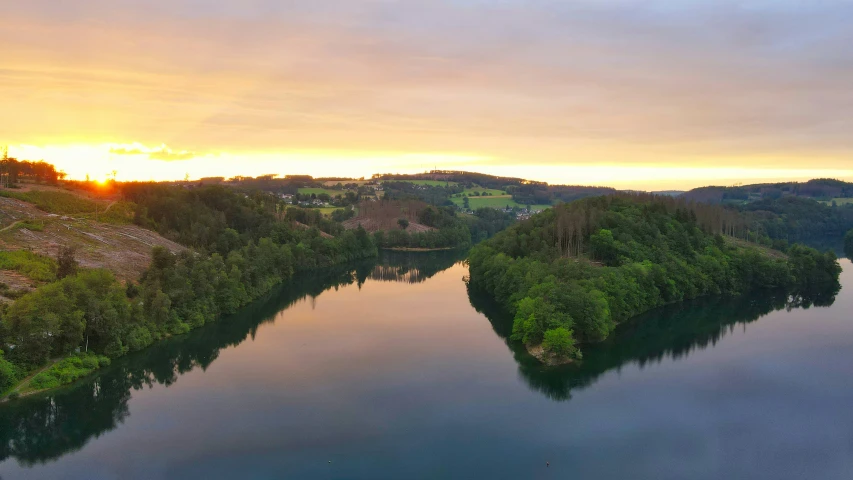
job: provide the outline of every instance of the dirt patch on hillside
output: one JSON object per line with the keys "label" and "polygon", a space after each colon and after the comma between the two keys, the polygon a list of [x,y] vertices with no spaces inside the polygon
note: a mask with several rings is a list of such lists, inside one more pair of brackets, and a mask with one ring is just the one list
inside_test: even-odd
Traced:
{"label": "dirt patch on hillside", "polygon": [[45,256],[55,257],[61,244],[76,248],[76,257],[81,266],[87,268],[108,268],[121,280],[136,280],[149,265],[151,258],[151,251],[154,246],[162,246],[177,254],[185,248],[153,232],[134,225],[117,225],[100,223],[89,220],[51,215],[42,215],[43,227],[37,230],[19,226],[14,226],[0,233],[0,249],[7,250],[26,249]]}
{"label": "dirt patch on hillside", "polygon": [[29,292],[36,288],[38,283],[17,272],[9,270],[0,270],[0,303],[12,303],[15,299],[9,297],[17,297],[19,294]]}
{"label": "dirt patch on hillside", "polygon": [[[294,221],[292,223],[294,227],[299,228],[305,230],[310,229],[311,227],[307,225],[300,222]],[[332,239],[330,238],[335,238],[334,236],[322,231],[319,231],[321,237]]]}
{"label": "dirt patch on hillside", "polygon": [[[378,221],[374,219],[362,217],[356,217],[343,222],[342,224],[345,229],[355,229],[360,225],[369,232],[373,232],[383,230],[402,229],[399,225],[395,223],[389,225],[385,222]],[[415,222],[410,221],[406,230],[411,233],[417,233],[435,230],[434,228]]]}
{"label": "dirt patch on hillside", "polygon": [[748,241],[731,237],[725,237],[726,242],[741,248],[752,248],[757,249],[771,258],[776,259],[787,260],[788,256],[782,252],[756,243],[748,242]]}
{"label": "dirt patch on hillside", "polygon": [[408,200],[403,201],[397,200],[383,200],[381,201],[364,201],[359,204],[358,209],[359,215],[342,223],[345,229],[355,229],[360,225],[369,232],[396,230],[403,229],[399,224],[400,219],[406,219],[409,223],[406,230],[412,233],[428,232],[435,229],[419,222],[422,213],[430,206],[422,201]]}
{"label": "dirt patch on hillside", "polygon": [[0,197],[0,228],[5,228],[17,222],[28,220],[35,220],[46,216],[46,213],[38,209],[32,204],[11,198],[4,197]]}

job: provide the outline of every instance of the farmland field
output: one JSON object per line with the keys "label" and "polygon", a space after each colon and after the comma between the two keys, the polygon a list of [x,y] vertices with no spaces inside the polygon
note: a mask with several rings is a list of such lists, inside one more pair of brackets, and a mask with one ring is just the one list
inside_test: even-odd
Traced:
{"label": "farmland field", "polygon": [[307,194],[309,195],[314,194],[319,195],[325,193],[332,197],[339,195],[345,195],[348,190],[336,190],[332,189],[309,187],[304,188],[299,188],[298,191],[299,194]]}
{"label": "farmland field", "polygon": [[456,185],[456,182],[452,182],[431,180],[383,180],[383,182],[388,181],[394,181],[410,183],[418,185],[441,186],[452,185]]}
{"label": "farmland field", "polygon": [[351,184],[356,184],[360,186],[365,184],[370,183],[370,180],[349,180],[341,181],[333,180],[331,181],[326,181],[322,184],[328,187],[336,185],[340,182],[342,185]]}
{"label": "farmland field", "polygon": [[477,186],[472,188],[467,188],[460,194],[456,194],[453,196],[460,196],[460,197],[464,194],[470,196],[476,192],[482,195],[484,192],[492,196],[505,196],[507,195],[504,191],[495,189],[490,189],[482,187]]}
{"label": "farmland field", "polygon": [[[496,208],[514,207],[525,208],[526,206],[515,202],[509,194],[504,196],[478,197],[469,197],[469,205],[472,210],[483,207]],[[551,205],[531,205],[531,208],[536,211],[546,209],[551,207]],[[463,205],[463,198],[454,196],[451,200],[457,205]]]}
{"label": "farmland field", "polygon": [[823,203],[827,205],[831,205],[833,201],[834,202],[839,206],[851,204],[853,204],[853,198],[834,198],[830,201],[824,201],[820,202]]}
{"label": "farmland field", "polygon": [[319,210],[323,215],[327,216],[331,215],[332,212],[339,209],[342,209],[342,207],[316,207],[311,209]]}

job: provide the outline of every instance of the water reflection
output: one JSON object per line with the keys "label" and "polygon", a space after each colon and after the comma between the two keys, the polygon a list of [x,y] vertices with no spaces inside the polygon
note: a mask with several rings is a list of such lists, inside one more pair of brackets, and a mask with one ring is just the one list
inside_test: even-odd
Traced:
{"label": "water reflection", "polygon": [[739,327],[743,327],[774,311],[785,309],[827,307],[834,303],[839,287],[834,287],[826,291],[795,295],[789,295],[781,291],[767,291],[739,297],[709,297],[657,309],[620,326],[607,341],[584,347],[584,359],[580,363],[556,367],[546,367],[530,355],[521,343],[508,340],[512,330],[512,319],[489,295],[469,288],[469,299],[476,310],[488,318],[495,332],[505,340],[518,365],[520,375],[531,388],[556,401],[565,401],[572,398],[572,392],[586,388],[608,371],[621,369],[626,364],[635,363],[642,368],[651,363],[658,363],[667,358],[678,359],[715,344],[728,333]]}
{"label": "water reflection", "polygon": [[197,368],[205,370],[216,360],[221,350],[254,338],[261,324],[274,321],[279,312],[304,299],[314,301],[324,291],[346,285],[362,285],[369,280],[383,281],[420,282],[452,266],[464,257],[464,252],[435,252],[426,254],[384,254],[374,261],[366,261],[299,277],[244,309],[238,314],[185,335],[162,342],[153,347],[118,360],[110,367],[92,378],[51,393],[24,398],[0,406],[0,462],[12,457],[25,467],[48,462],[83,448],[89,440],[116,428],[131,415],[128,406],[133,391],[160,384],[168,386],[178,381],[180,376]]}

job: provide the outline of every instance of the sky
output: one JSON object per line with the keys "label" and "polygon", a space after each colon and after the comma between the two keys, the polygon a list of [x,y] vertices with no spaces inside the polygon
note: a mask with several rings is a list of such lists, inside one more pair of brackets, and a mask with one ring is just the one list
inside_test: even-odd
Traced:
{"label": "sky", "polygon": [[433,168],[476,171],[558,183],[604,185],[641,189],[682,189],[705,185],[831,177],[853,179],[853,1],[617,0],[328,0],[312,1],[262,0],[77,0],[0,2],[0,109],[0,140],[16,158],[50,161],[75,178],[102,178],[114,170],[119,180],[155,180],[262,174],[310,174],[316,176],[369,176],[374,173],[414,173]]}

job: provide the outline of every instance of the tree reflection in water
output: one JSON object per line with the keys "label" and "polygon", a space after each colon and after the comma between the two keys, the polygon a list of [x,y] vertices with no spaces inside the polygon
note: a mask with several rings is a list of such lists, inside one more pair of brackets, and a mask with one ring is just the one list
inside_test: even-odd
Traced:
{"label": "tree reflection in water", "polygon": [[241,343],[248,338],[254,338],[260,325],[274,321],[278,314],[300,300],[308,298],[314,301],[325,290],[355,283],[359,288],[369,279],[379,281],[421,282],[450,267],[464,258],[464,252],[432,252],[415,254],[385,253],[375,260],[359,262],[298,277],[232,316],[213,323],[184,335],[161,342],[147,349],[114,361],[113,365],[89,378],[61,389],[20,399],[0,405],[0,462],[14,456],[22,465],[30,466],[51,461],[83,448],[88,441],[116,428],[131,415],[128,405],[132,391],[160,384],[168,386],[178,381],[180,376],[197,368],[206,369],[216,360],[221,350]]}
{"label": "tree reflection in water", "polygon": [[519,373],[531,388],[556,401],[565,401],[571,399],[573,391],[586,388],[608,371],[621,369],[625,364],[636,363],[641,368],[650,363],[658,363],[667,358],[678,359],[713,345],[738,326],[744,326],[776,310],[800,308],[827,307],[833,304],[838,290],[806,294],[790,295],[780,291],[765,291],[738,297],[708,297],[661,308],[637,317],[622,325],[603,343],[583,346],[583,360],[579,363],[555,367],[546,367],[529,354],[521,343],[508,340],[512,330],[512,319],[489,295],[469,288],[469,298],[475,309],[489,319],[496,334],[505,340],[519,367]]}

